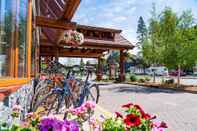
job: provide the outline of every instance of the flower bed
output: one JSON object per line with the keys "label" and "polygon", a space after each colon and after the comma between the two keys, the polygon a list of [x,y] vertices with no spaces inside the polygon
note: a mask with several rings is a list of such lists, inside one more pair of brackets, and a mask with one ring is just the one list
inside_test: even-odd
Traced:
{"label": "flower bed", "polygon": [[124,115],[118,112],[116,112],[116,116],[115,118],[111,118],[107,119],[102,123],[102,127],[104,131],[116,130],[121,131],[164,131],[164,128],[167,128],[167,125],[163,122],[155,122],[152,120],[156,118],[156,116],[152,116],[144,111],[140,106],[135,104],[129,103],[127,104],[122,106],[122,107],[124,110]]}
{"label": "flower bed", "polygon": [[[116,112],[114,117],[108,118],[104,118],[106,117],[102,115],[98,118],[94,118],[94,113],[96,105],[92,102],[91,101],[87,101],[81,106],[77,108],[70,108],[66,111],[67,113],[67,117],[64,121],[61,116],[56,115],[42,116],[42,112],[38,111],[33,113],[28,113],[23,121],[18,121],[20,114],[22,110],[20,106],[16,105],[13,107],[11,116],[12,118],[12,123],[1,123],[0,130],[1,131],[164,131],[164,129],[168,127],[167,126],[164,122],[156,122],[153,120],[157,117],[156,116],[152,116],[144,111],[140,106],[135,104],[129,103],[121,107],[124,109],[124,114],[122,114],[118,112]],[[87,124],[84,129],[84,127],[85,122]]]}

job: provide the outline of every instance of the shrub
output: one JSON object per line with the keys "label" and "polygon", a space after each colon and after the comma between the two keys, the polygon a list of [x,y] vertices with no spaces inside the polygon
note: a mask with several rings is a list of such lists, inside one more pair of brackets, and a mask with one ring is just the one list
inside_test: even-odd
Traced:
{"label": "shrub", "polygon": [[172,78],[170,79],[165,80],[165,84],[174,84],[174,79]]}
{"label": "shrub", "polygon": [[137,81],[137,76],[135,74],[131,74],[130,76],[130,80],[133,82]]}
{"label": "shrub", "polygon": [[115,83],[119,83],[120,82],[120,78],[118,77],[119,78],[115,78]]}
{"label": "shrub", "polygon": [[150,77],[146,76],[145,79],[146,81],[150,81],[151,80]]}
{"label": "shrub", "polygon": [[147,81],[143,78],[141,78],[137,81],[141,83],[143,83]]}
{"label": "shrub", "polygon": [[119,119],[110,118],[108,119],[106,119],[103,123],[103,131],[125,131],[126,126],[125,126],[123,121],[121,119],[117,120]]}

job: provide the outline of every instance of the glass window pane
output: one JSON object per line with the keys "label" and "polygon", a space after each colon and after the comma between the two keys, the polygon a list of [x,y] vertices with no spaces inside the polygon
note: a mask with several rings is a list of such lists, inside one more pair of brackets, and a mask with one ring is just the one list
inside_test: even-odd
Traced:
{"label": "glass window pane", "polygon": [[14,42],[14,26],[15,24],[13,15],[12,11],[13,12],[12,8],[13,2],[9,0],[0,0],[0,77],[6,77],[11,76],[12,67],[13,65],[11,64],[12,56],[11,50],[12,50]]}
{"label": "glass window pane", "polygon": [[[28,0],[0,0],[0,78],[11,77],[27,77],[26,73],[27,53],[26,35],[27,25],[27,10]],[[17,65],[14,63],[18,63]]]}
{"label": "glass window pane", "polygon": [[17,8],[19,12],[18,20],[19,20],[18,30],[19,30],[18,48],[18,63],[19,61],[18,66],[18,77],[25,77],[27,76],[26,72],[27,70],[26,66],[27,68],[27,60],[26,62],[27,58],[27,51],[26,36],[27,32],[26,34],[27,26],[27,10],[28,0],[22,0],[18,1],[19,3],[18,2],[19,7]]}

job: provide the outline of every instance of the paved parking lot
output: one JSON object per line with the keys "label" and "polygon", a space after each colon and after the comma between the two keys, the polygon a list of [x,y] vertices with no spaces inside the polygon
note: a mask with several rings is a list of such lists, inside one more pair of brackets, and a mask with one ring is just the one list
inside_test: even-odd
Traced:
{"label": "paved parking lot", "polygon": [[129,102],[137,103],[143,107],[145,111],[158,116],[157,120],[161,120],[164,121],[168,124],[169,128],[168,127],[167,131],[197,131],[197,95],[195,94],[185,93],[181,92],[177,92],[170,90],[158,89],[142,87],[137,86],[133,85],[123,84],[111,84],[109,85],[104,85],[100,86],[101,90],[101,95],[99,103],[102,107],[111,112],[119,111],[121,110],[120,106]]}

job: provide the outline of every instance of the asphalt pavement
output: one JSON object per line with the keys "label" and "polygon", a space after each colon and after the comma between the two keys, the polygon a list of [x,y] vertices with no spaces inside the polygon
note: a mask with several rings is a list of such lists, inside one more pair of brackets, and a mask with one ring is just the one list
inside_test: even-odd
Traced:
{"label": "asphalt pavement", "polygon": [[181,92],[171,91],[173,90],[160,89],[148,88],[140,86],[125,84],[110,84],[106,85],[101,85],[100,87],[101,91],[101,95],[100,99],[99,104],[105,111],[113,112],[117,111],[121,111],[121,105],[131,102],[141,105],[147,113],[154,114],[157,116],[157,120],[164,121],[168,124],[169,128],[165,131],[197,131],[197,95],[195,94]]}

